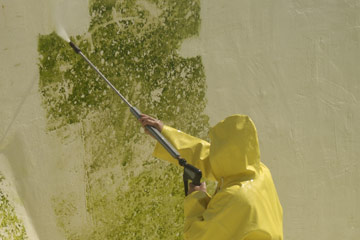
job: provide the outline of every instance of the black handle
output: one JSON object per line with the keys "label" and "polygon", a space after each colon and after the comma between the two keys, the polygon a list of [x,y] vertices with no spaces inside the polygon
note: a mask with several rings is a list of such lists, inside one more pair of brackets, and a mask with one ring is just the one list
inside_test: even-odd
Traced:
{"label": "black handle", "polygon": [[198,186],[200,186],[201,182],[202,174],[201,170],[200,170],[189,164],[188,165],[185,161],[184,168],[183,179],[184,183],[185,195],[186,197],[188,194],[188,180],[191,180],[193,185]]}
{"label": "black handle", "polygon": [[184,175],[187,180],[192,180],[192,184],[194,184],[196,186],[200,186],[201,182],[202,174],[201,170],[200,170],[195,167],[191,165],[186,163],[184,167]]}

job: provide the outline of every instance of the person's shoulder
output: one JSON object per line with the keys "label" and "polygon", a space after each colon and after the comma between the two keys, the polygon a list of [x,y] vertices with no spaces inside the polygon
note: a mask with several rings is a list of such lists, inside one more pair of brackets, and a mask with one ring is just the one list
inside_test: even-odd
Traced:
{"label": "person's shoulder", "polygon": [[248,196],[249,192],[245,187],[246,183],[242,183],[240,184],[235,184],[227,187],[223,189],[213,196],[213,200],[218,201],[222,201],[225,199],[232,202],[232,203],[236,203],[239,205],[250,205],[251,203]]}
{"label": "person's shoulder", "polygon": [[223,189],[213,196],[211,200],[208,205],[208,209],[220,209],[226,214],[235,214],[239,218],[246,218],[250,215],[254,208],[251,202],[251,198],[247,196],[245,191],[241,187],[240,185],[233,185]]}

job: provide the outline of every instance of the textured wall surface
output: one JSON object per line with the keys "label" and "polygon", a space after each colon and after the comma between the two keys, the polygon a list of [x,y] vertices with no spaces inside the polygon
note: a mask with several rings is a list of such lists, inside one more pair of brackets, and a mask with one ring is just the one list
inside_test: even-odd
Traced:
{"label": "textured wall surface", "polygon": [[202,6],[202,30],[199,35],[208,88],[207,95],[208,101],[206,113],[210,116],[210,125],[230,114],[237,112],[249,114],[258,128],[262,161],[270,167],[284,208],[284,239],[356,239],[360,238],[360,204],[360,167],[358,159],[360,155],[360,69],[358,65],[360,58],[360,1],[325,0],[321,1],[292,0],[290,1],[228,1],[220,3],[216,1],[204,1]]}
{"label": "textured wall surface", "polygon": [[358,63],[360,59],[360,0],[222,1],[211,0],[195,1],[163,1],[153,0],[93,1],[0,0],[0,239],[155,239],[182,239],[182,204],[183,194],[180,169],[150,157],[155,142],[144,135],[139,126],[123,104],[85,63],[54,31],[60,25],[125,96],[142,111],[163,119],[167,123],[199,137],[207,138],[207,131],[209,127],[230,114],[241,113],[250,115],[258,128],[262,160],[271,170],[284,210],[284,238],[289,240],[306,239],[357,239],[360,235],[360,185],[360,167],[356,157],[360,155],[360,91]]}

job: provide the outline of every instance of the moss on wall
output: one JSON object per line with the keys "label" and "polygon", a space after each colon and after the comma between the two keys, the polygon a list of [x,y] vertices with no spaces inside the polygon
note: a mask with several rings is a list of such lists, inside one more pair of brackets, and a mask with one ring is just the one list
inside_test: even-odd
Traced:
{"label": "moss on wall", "polygon": [[[5,240],[21,240],[28,239],[22,220],[18,218],[15,212],[15,209],[13,205],[9,200],[9,198],[6,193],[2,190],[0,185],[0,239]],[[0,173],[0,184],[2,184],[5,179]]]}
{"label": "moss on wall", "polygon": [[[47,112],[48,130],[58,132],[60,136],[66,136],[67,126],[74,124],[79,125],[87,156],[85,161],[86,201],[86,209],[88,216],[82,227],[75,229],[71,227],[72,216],[77,210],[71,199],[54,197],[53,203],[59,226],[63,229],[68,239],[182,239],[183,211],[183,187],[180,168],[152,158],[151,153],[155,143],[140,131],[140,125],[130,113],[126,105],[107,86],[82,58],[75,54],[65,41],[54,34],[39,36],[40,74],[39,92],[41,92],[43,105]],[[92,0],[90,6],[91,23],[88,33],[72,39],[90,59],[131,103],[145,113],[156,116],[166,123],[196,136],[206,138],[209,118],[203,113],[206,103],[205,95],[206,87],[203,65],[200,57],[183,58],[176,52],[184,39],[198,34],[200,23],[200,2],[187,0],[109,1]]]}

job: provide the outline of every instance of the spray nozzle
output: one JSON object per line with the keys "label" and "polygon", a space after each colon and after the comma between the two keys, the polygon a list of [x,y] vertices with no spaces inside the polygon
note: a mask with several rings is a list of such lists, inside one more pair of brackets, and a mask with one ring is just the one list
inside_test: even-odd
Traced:
{"label": "spray nozzle", "polygon": [[81,51],[74,43],[70,41],[69,43],[70,45],[76,53],[79,53]]}

